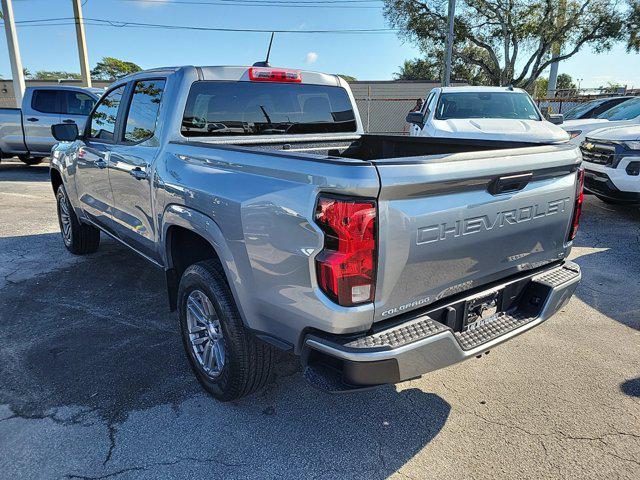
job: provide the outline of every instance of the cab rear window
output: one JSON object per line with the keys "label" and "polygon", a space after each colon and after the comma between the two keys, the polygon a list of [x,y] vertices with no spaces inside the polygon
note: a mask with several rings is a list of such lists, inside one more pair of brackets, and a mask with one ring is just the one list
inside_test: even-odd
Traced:
{"label": "cab rear window", "polygon": [[294,83],[201,81],[193,83],[189,94],[180,132],[187,137],[213,136],[260,135],[276,135],[280,134],[354,132],[357,128],[355,116],[347,91],[340,87]]}

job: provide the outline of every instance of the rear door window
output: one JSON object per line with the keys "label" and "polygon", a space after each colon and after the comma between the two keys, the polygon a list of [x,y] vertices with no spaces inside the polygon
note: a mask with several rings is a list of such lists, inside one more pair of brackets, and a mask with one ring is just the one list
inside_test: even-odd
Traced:
{"label": "rear door window", "polygon": [[138,143],[153,137],[156,130],[158,116],[165,84],[165,80],[146,80],[137,82],[135,85],[132,98],[128,112],[124,134],[124,141],[131,143]]}
{"label": "rear door window", "polygon": [[54,90],[35,90],[33,93],[31,107],[35,110],[42,113],[59,113],[58,104],[58,91]]}
{"label": "rear door window", "polygon": [[201,81],[194,83],[189,94],[180,132],[185,136],[266,135],[312,133],[354,132],[357,128],[356,119],[350,99],[343,87],[293,83]]}
{"label": "rear door window", "polygon": [[118,112],[126,85],[122,85],[104,96],[99,102],[89,120],[89,138],[108,141],[112,141],[114,137]]}
{"label": "rear door window", "polygon": [[89,115],[96,101],[94,98],[82,92],[72,91],[61,91],[60,94],[61,106],[60,104],[61,109],[60,113],[71,115]]}

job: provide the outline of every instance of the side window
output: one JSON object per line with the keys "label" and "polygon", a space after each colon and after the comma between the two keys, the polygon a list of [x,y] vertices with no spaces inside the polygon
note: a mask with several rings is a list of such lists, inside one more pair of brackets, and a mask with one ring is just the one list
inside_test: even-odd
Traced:
{"label": "side window", "polygon": [[58,113],[57,102],[58,92],[54,90],[34,90],[31,105],[31,107],[35,110],[42,113]]}
{"label": "side window", "polygon": [[84,93],[75,91],[60,91],[61,107],[61,113],[71,115],[89,115],[96,101],[90,96]]}
{"label": "side window", "polygon": [[428,106],[432,99],[434,94],[431,91],[424,102],[422,109],[422,113],[427,116],[429,111]]}
{"label": "side window", "polygon": [[165,85],[165,80],[149,80],[145,81],[139,81],[135,85],[126,121],[126,125],[124,133],[124,140],[127,142],[139,143],[152,137],[155,133],[160,105]]}
{"label": "side window", "polygon": [[113,140],[115,131],[116,122],[118,111],[125,88],[124,84],[109,93],[100,100],[97,107],[90,118],[89,123],[89,138],[105,140]]}

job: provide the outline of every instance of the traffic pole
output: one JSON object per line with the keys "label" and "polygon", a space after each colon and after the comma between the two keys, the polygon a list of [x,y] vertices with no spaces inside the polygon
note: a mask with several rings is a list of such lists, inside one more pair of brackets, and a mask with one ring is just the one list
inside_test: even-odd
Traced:
{"label": "traffic pole", "polygon": [[22,101],[25,89],[25,84],[23,68],[20,55],[17,35],[16,31],[12,4],[12,0],[1,0],[2,9],[4,20],[4,24],[10,61],[12,73],[15,99],[18,108],[22,106]]}
{"label": "traffic pole", "polygon": [[80,0],[72,0],[76,30],[77,44],[82,80],[84,86],[88,87],[92,86],[87,50],[84,25],[83,20],[82,8]]}

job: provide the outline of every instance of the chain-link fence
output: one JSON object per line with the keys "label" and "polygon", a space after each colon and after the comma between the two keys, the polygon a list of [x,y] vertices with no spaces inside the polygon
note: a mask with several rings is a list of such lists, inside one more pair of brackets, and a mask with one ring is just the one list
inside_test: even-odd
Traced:
{"label": "chain-link fence", "polygon": [[356,102],[362,121],[365,132],[370,133],[383,133],[408,134],[410,125],[406,123],[406,116],[416,105],[416,99],[400,98],[356,98]]}

